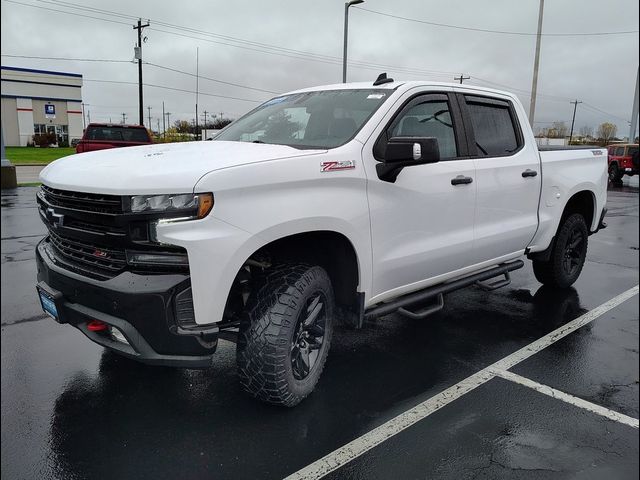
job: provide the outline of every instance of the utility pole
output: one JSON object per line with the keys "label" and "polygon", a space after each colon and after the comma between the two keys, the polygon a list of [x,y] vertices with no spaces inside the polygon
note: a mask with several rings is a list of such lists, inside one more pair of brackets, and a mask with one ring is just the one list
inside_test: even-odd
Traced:
{"label": "utility pole", "polygon": [[85,111],[85,103],[81,103],[82,108],[83,124],[83,132],[86,128],[86,124]]}
{"label": "utility pole", "polygon": [[454,77],[454,80],[459,80],[459,83],[462,84],[464,79],[465,80],[470,79],[470,76],[464,76],[464,74],[462,74],[458,77]]}
{"label": "utility pole", "polygon": [[138,39],[137,44],[137,49],[135,53],[135,57],[138,61],[139,101],[139,124],[144,126],[143,115],[143,91],[142,68],[142,32],[143,28],[148,27],[150,23],[143,24],[140,18],[137,23],[137,26],[133,26],[133,30],[137,30],[137,35]]}
{"label": "utility pole", "polygon": [[195,139],[198,140],[199,137],[198,132],[199,128],[198,127],[198,110],[199,88],[199,46],[196,49],[196,87],[195,110],[195,131],[196,135]]}
{"label": "utility pole", "polygon": [[544,0],[540,0],[538,24],[534,65],[530,106],[529,115],[529,121],[532,128],[533,128],[534,123],[538,77],[539,63],[541,39],[542,28],[543,20]]}
{"label": "utility pole", "polygon": [[166,112],[165,114],[167,118],[167,126],[169,129],[171,128],[170,119],[171,112]]}
{"label": "utility pole", "polygon": [[122,124],[125,124],[126,122],[126,113],[122,112],[124,113],[121,113],[122,117]]}
{"label": "utility pole", "polygon": [[151,111],[152,107],[150,106],[147,107],[148,111],[149,129],[152,130],[151,117]]}
{"label": "utility pole", "polygon": [[87,113],[88,119],[88,124],[92,123],[91,122],[90,111],[89,109]]}
{"label": "utility pole", "polygon": [[639,112],[639,82],[640,70],[637,70],[637,73],[632,112],[630,127],[629,139],[629,143],[634,143],[637,124]]}
{"label": "utility pole", "polygon": [[166,131],[165,116],[165,104],[163,100],[162,105],[162,113],[163,131],[163,139],[166,135]]}
{"label": "utility pole", "polygon": [[206,135],[207,126],[207,116],[209,112],[208,113],[205,109],[203,113],[204,121],[203,128],[205,132],[205,137],[207,134]]}
{"label": "utility pole", "polygon": [[160,133],[160,120],[158,117],[157,122],[157,130],[159,136]]}
{"label": "utility pole", "polygon": [[573,132],[574,128],[575,119],[577,107],[577,104],[582,103],[584,102],[576,100],[569,103],[574,104],[574,108],[572,121],[570,134],[569,145],[571,145]]}

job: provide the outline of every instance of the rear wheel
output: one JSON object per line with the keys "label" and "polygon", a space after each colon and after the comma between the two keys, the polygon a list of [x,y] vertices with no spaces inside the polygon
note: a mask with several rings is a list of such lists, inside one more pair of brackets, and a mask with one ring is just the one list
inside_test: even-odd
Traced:
{"label": "rear wheel", "polygon": [[588,231],[584,217],[580,214],[572,214],[565,219],[559,228],[549,261],[533,260],[533,268],[536,279],[544,284],[562,288],[568,287],[576,281],[580,274],[585,262],[588,243]]}
{"label": "rear wheel", "polygon": [[328,352],[333,330],[333,319],[335,314],[334,295],[330,280],[325,270],[317,266],[289,265],[277,267],[267,274],[248,302],[240,327],[236,358],[241,385],[247,392],[256,398],[269,403],[293,407],[312,392],[321,375]]}
{"label": "rear wheel", "polygon": [[608,171],[610,183],[617,184],[621,183],[624,172],[621,171],[617,163],[611,163]]}

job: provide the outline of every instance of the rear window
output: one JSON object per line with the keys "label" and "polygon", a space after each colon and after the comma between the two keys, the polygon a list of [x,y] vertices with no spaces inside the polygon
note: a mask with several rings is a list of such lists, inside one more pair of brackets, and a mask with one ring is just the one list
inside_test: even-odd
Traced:
{"label": "rear window", "polygon": [[112,126],[92,126],[87,129],[85,139],[90,140],[122,141],[131,142],[149,142],[150,140],[147,130],[142,128],[136,128]]}
{"label": "rear window", "polygon": [[638,152],[639,148],[638,146],[633,146],[628,148],[628,155],[631,156],[635,155]]}
{"label": "rear window", "polygon": [[521,144],[509,103],[500,101],[485,99],[481,97],[475,97],[465,96],[466,102],[474,133],[479,156],[502,156],[512,154],[520,148]]}

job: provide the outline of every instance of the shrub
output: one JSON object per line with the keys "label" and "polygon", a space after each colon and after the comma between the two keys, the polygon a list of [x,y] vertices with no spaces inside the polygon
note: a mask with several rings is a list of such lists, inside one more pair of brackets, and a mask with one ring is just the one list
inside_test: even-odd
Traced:
{"label": "shrub", "polygon": [[57,138],[55,134],[51,133],[46,133],[44,134],[37,134],[33,136],[33,140],[36,146],[41,147],[48,147],[57,143]]}

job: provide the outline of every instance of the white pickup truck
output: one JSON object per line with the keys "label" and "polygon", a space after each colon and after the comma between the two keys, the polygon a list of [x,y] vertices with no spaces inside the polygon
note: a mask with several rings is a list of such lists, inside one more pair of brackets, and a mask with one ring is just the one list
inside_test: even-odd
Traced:
{"label": "white pickup truck", "polygon": [[531,258],[537,280],[561,288],[572,285],[583,268],[589,235],[604,227],[607,179],[606,149],[539,151],[521,104],[513,94],[468,85],[395,81],[382,74],[375,82],[332,85],[295,91],[271,99],[219,132],[214,141],[152,145],[86,153],[60,159],[42,170],[37,205],[50,234],[37,245],[38,293],[44,310],[61,323],[72,324],[92,340],[123,355],[151,364],[201,368],[213,365],[218,339],[237,340],[237,370],[244,390],[263,401],[291,407],[313,391],[324,365],[337,320],[360,328],[366,319],[395,312],[419,320],[442,308],[446,293],[471,285],[489,290],[509,284],[509,272],[523,266],[522,256]]}

